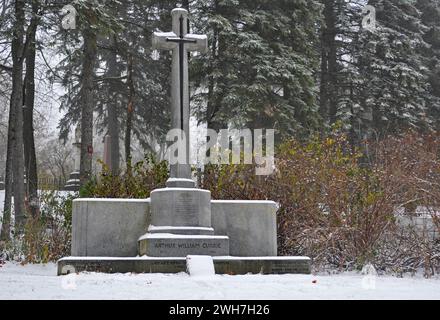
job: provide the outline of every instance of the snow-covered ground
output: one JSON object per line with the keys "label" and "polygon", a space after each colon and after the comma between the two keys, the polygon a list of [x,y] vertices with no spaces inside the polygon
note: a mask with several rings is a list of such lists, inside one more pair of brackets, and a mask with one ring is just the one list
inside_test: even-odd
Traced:
{"label": "snow-covered ground", "polygon": [[[220,275],[201,277],[192,277],[185,273],[177,274],[112,274],[84,273],[57,277],[55,264],[39,265],[22,265],[15,263],[8,262],[0,267],[0,299],[167,299],[192,299],[196,300],[205,299],[217,300],[224,299],[262,299],[266,300],[295,299],[440,299],[440,277],[425,280],[422,276],[399,278],[389,276],[367,277],[357,273],[346,273],[334,275],[253,275],[238,276]],[[0,204],[3,204],[4,191],[0,191]],[[0,211],[0,218],[2,214],[2,205]]]}
{"label": "snow-covered ground", "polygon": [[239,276],[219,275],[203,277],[192,277],[184,273],[174,275],[170,274],[112,274],[82,273],[78,275],[56,276],[56,264],[40,265],[21,265],[9,262],[0,267],[0,299],[193,299],[197,300],[204,299],[220,300],[225,299],[334,299],[440,299],[440,277],[432,279],[425,279],[421,276],[401,278],[386,276],[368,279],[358,273],[346,273],[335,275],[252,275]]}

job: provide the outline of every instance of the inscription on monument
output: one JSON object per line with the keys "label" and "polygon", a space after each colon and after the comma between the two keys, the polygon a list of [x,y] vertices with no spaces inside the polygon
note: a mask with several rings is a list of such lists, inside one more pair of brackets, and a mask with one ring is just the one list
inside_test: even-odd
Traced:
{"label": "inscription on monument", "polygon": [[162,249],[187,248],[195,248],[214,249],[221,248],[221,244],[219,243],[200,242],[196,242],[180,243],[169,242],[167,243],[155,243],[154,246],[155,248]]}
{"label": "inscription on monument", "polygon": [[175,202],[175,213],[178,215],[189,215],[193,214],[198,211],[197,210],[198,206],[197,199],[185,193],[181,193],[177,198]]}
{"label": "inscription on monument", "polygon": [[179,243],[178,248],[200,248],[200,243]]}
{"label": "inscription on monument", "polygon": [[297,273],[303,269],[307,269],[309,264],[305,263],[301,263],[303,264],[297,263],[295,264],[287,262],[283,262],[273,261],[271,267],[271,273],[278,274],[293,273]]}
{"label": "inscription on monument", "polygon": [[214,239],[210,238],[206,239],[175,238],[177,239],[169,238],[167,239],[162,239],[158,241],[150,241],[158,239],[151,239],[148,241],[141,242],[140,247],[140,252],[149,256],[185,256],[189,254],[202,254],[216,256],[228,254],[229,250],[227,239]]}

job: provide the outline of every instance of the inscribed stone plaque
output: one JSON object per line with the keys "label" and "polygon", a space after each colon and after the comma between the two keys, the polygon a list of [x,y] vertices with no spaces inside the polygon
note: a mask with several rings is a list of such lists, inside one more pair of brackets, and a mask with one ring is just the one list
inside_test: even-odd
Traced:
{"label": "inscribed stone plaque", "polygon": [[198,211],[198,198],[193,195],[186,193],[180,193],[176,196],[175,209],[175,213],[179,215],[186,216],[191,215]]}

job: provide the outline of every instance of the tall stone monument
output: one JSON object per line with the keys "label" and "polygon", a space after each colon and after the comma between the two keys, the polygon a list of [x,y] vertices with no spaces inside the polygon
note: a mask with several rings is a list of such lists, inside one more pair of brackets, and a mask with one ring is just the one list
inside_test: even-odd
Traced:
{"label": "tall stone monument", "polygon": [[70,173],[69,178],[65,185],[64,189],[68,191],[78,191],[80,188],[80,159],[81,137],[81,130],[79,125],[75,130],[75,140],[73,144],[72,144],[74,148],[74,168],[73,172]]}
{"label": "tall stone monument", "polygon": [[187,34],[188,14],[185,9],[177,8],[172,11],[172,32],[153,34],[153,49],[173,51],[171,82],[172,102],[171,109],[173,129],[180,129],[181,134],[186,136],[184,161],[170,166],[170,178],[166,184],[166,188],[153,190],[149,199],[142,200],[118,199],[76,199],[73,204],[72,256],[61,259],[58,263],[58,274],[65,274],[70,271],[133,272],[181,272],[186,270],[186,255],[204,255],[213,256],[216,273],[240,274],[251,273],[310,273],[310,259],[306,257],[277,257],[276,215],[277,205],[271,201],[219,201],[211,200],[211,191],[195,188],[195,182],[191,179],[189,131],[189,104],[188,51],[206,52],[208,38],[204,35]]}
{"label": "tall stone monument", "polygon": [[170,178],[166,184],[167,188],[151,191],[151,208],[152,220],[147,233],[139,241],[140,255],[145,254],[149,256],[184,256],[192,254],[206,254],[214,256],[229,255],[229,240],[227,236],[216,236],[211,225],[210,191],[195,188],[195,182],[191,179],[189,131],[189,121],[188,52],[193,51],[205,52],[207,48],[207,37],[203,35],[187,34],[187,13],[185,9],[177,8],[172,11],[172,32],[164,33],[153,33],[153,49],[172,50],[171,101],[172,129],[181,129],[185,136],[185,162],[170,165]]}

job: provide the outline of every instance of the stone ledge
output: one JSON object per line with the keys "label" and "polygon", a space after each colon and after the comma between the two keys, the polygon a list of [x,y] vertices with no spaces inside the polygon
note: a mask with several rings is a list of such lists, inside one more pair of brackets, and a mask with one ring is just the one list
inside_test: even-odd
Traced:
{"label": "stone ledge", "polygon": [[[63,258],[58,261],[58,275],[66,274],[68,270],[74,270],[78,272],[126,273],[173,273],[186,272],[186,257],[143,257],[117,258],[105,257],[69,257]],[[221,274],[240,275],[249,273],[256,274],[310,274],[311,270],[311,259],[307,257],[234,257],[227,256],[225,257],[213,257],[216,273]]]}

